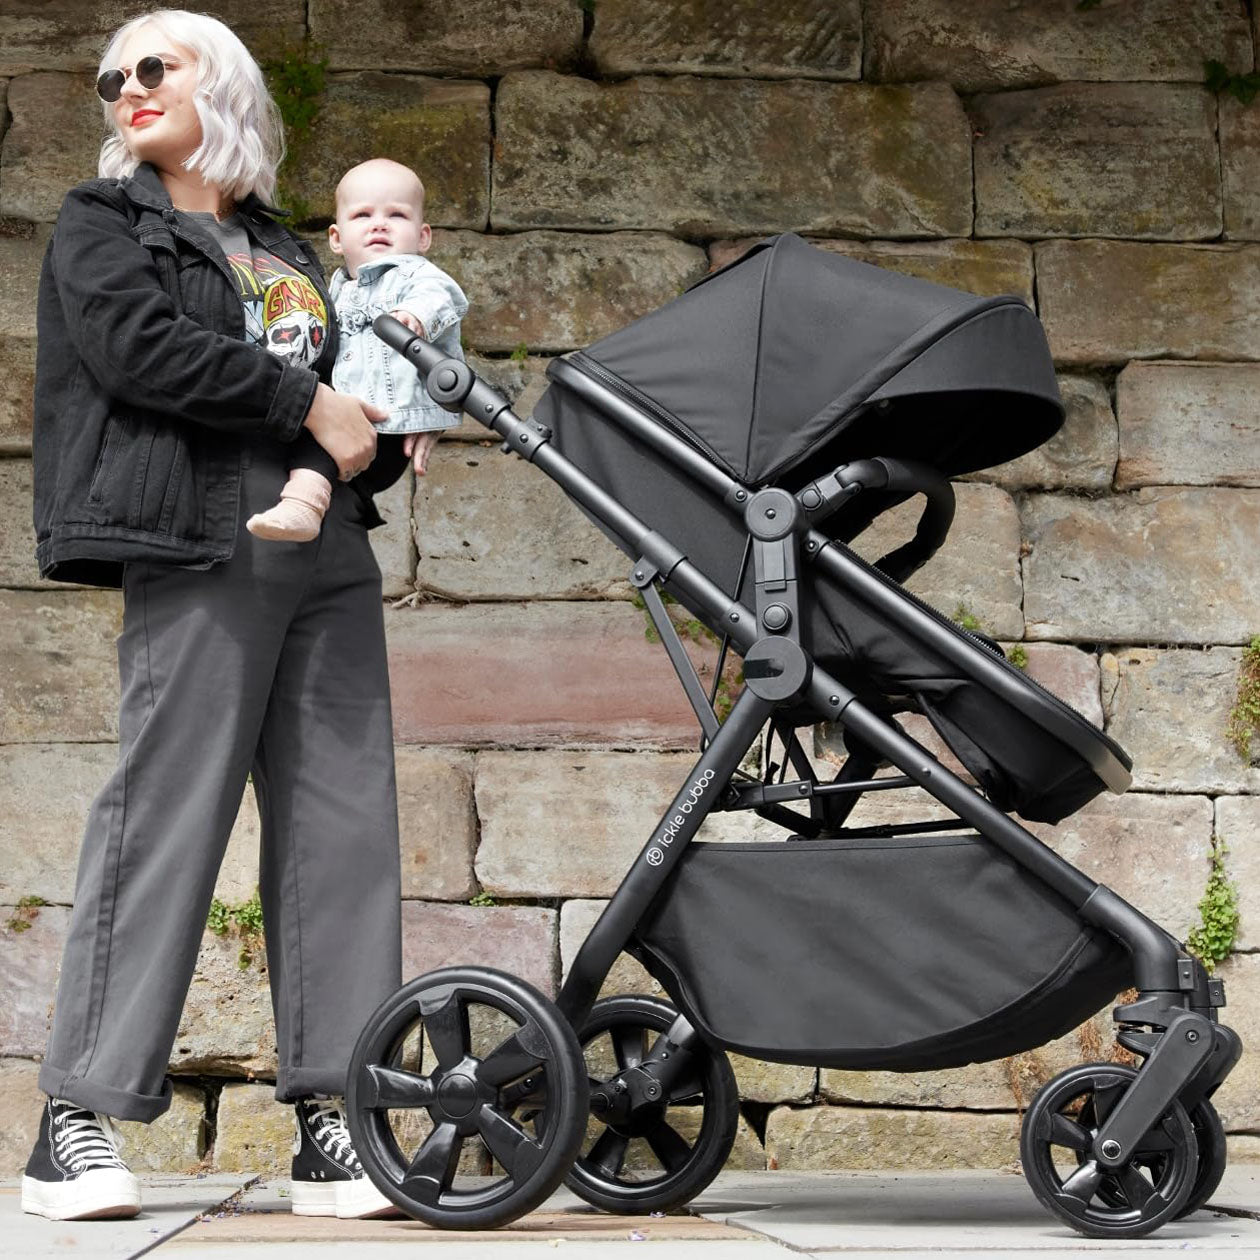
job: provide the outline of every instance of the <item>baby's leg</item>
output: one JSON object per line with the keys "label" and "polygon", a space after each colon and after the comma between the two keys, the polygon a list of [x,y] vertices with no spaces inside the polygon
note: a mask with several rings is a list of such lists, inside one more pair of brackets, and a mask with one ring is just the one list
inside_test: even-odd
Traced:
{"label": "baby's leg", "polygon": [[289,477],[280,495],[280,502],[266,511],[250,517],[245,526],[251,533],[262,539],[299,542],[310,541],[318,535],[324,516],[331,502],[332,483],[338,476],[336,463],[305,428],[294,443]]}

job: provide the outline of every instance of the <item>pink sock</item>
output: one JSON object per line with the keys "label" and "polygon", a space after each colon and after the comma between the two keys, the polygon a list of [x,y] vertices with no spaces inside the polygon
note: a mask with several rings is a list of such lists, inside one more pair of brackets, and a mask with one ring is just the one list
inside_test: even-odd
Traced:
{"label": "pink sock", "polygon": [[331,483],[323,475],[311,470],[299,468],[291,471],[277,505],[262,513],[256,514],[246,522],[246,528],[257,537],[269,540],[305,542],[318,536],[323,517],[331,502]]}

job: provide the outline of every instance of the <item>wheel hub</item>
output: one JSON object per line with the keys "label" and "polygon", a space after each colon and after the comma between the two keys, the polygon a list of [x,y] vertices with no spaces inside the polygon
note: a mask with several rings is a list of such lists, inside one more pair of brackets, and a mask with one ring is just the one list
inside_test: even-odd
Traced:
{"label": "wheel hub", "polygon": [[438,1107],[452,1120],[460,1120],[469,1116],[480,1100],[480,1091],[476,1082],[472,1077],[453,1070],[439,1084],[437,1092]]}

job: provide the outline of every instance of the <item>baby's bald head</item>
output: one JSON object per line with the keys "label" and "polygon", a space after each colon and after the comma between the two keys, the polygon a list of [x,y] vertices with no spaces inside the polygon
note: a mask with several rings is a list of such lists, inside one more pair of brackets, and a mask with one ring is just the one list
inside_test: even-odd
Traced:
{"label": "baby's bald head", "polygon": [[382,198],[409,201],[414,205],[420,222],[424,219],[425,190],[422,182],[414,171],[402,164],[386,158],[374,158],[352,167],[344,174],[337,187],[335,197],[337,218],[341,219],[344,206],[356,201],[374,201]]}

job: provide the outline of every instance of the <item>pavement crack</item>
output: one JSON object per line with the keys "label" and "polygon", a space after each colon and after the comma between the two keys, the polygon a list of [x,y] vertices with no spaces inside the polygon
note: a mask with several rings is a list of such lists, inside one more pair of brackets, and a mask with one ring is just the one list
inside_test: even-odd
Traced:
{"label": "pavement crack", "polygon": [[138,1260],[142,1257],[148,1255],[195,1224],[206,1220],[219,1218],[225,1215],[235,1215],[241,1200],[245,1194],[262,1180],[261,1176],[256,1174],[218,1204],[191,1217],[137,1251],[130,1254],[127,1260]]}

